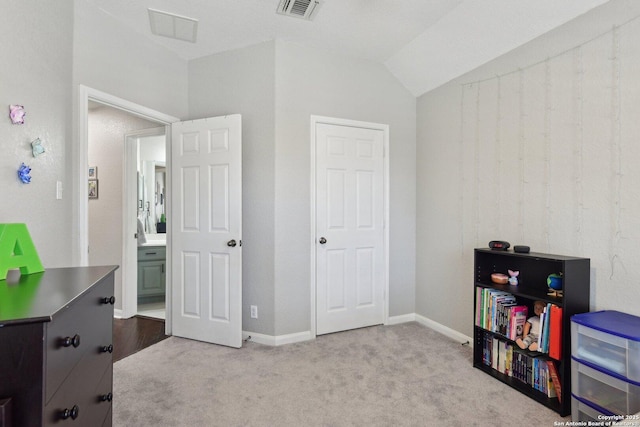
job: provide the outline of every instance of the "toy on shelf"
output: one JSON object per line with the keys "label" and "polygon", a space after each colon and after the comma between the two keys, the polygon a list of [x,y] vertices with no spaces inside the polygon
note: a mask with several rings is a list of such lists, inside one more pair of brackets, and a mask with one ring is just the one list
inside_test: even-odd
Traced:
{"label": "toy on shelf", "polygon": [[553,273],[555,274],[550,274],[547,278],[547,284],[549,288],[548,295],[552,296],[561,297],[563,296],[563,291],[562,289],[563,285],[563,281],[562,274],[557,274]]}
{"label": "toy on shelf", "polygon": [[508,280],[509,284],[514,286],[518,285],[518,281],[519,271],[508,270],[509,276],[510,276]]}
{"label": "toy on shelf", "polygon": [[535,301],[533,307],[535,315],[529,318],[524,325],[524,338],[518,338],[515,343],[522,349],[528,349],[534,352],[538,347],[538,333],[540,329],[540,317],[547,305],[542,301]]}

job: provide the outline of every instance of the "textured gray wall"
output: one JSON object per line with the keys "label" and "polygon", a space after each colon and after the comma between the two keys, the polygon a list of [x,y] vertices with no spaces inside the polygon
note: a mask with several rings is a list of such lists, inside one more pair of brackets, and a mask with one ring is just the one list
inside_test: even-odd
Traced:
{"label": "textured gray wall", "polygon": [[591,304],[593,309],[616,309],[640,316],[640,274],[634,266],[640,255],[640,189],[639,185],[640,89],[637,78],[640,73],[640,19],[629,20],[630,10],[626,2],[616,1],[454,81],[419,98],[418,111],[418,223],[417,313],[470,336],[472,332],[473,292],[473,247],[486,247],[489,240],[500,239],[531,246],[533,251],[589,257],[592,265]]}
{"label": "textured gray wall", "polygon": [[[34,0],[5,3],[0,14],[0,26],[3,30],[2,57],[0,64],[0,106],[2,112],[0,124],[0,223],[26,223],[45,269],[73,264],[72,243],[73,228],[71,210],[73,195],[71,183],[71,158],[67,147],[72,139],[72,91],[71,80],[73,53],[73,2],[45,2]],[[20,104],[26,108],[25,124],[13,125],[9,118],[9,104]],[[30,184],[23,184],[18,178],[17,171],[22,161],[32,168]],[[31,141],[40,137],[46,152],[35,159],[31,152]],[[63,200],[56,200],[56,181],[61,181],[64,188]]]}

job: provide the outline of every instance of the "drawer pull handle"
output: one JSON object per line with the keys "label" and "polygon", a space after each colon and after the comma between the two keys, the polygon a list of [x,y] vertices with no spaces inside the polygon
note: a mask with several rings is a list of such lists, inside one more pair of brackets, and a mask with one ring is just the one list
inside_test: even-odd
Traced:
{"label": "drawer pull handle", "polygon": [[154,252],[145,252],[145,255],[155,255],[158,253]]}
{"label": "drawer pull handle", "polygon": [[101,300],[102,304],[111,304],[111,305],[115,304],[115,296],[110,296],[112,297],[103,297]]}
{"label": "drawer pull handle", "polygon": [[110,392],[106,394],[100,396],[100,401],[104,402],[106,401],[111,402],[113,397],[112,393]]}
{"label": "drawer pull handle", "polygon": [[113,351],[113,346],[111,343],[110,345],[101,347],[101,351],[107,353],[105,352],[112,353]]}
{"label": "drawer pull handle", "polygon": [[62,346],[64,347],[68,347],[72,346],[75,348],[79,347],[80,343],[80,336],[77,334],[72,337],[66,337],[62,339]]}
{"label": "drawer pull handle", "polygon": [[75,420],[79,415],[79,408],[76,404],[70,409],[64,409],[61,413],[61,418],[65,420],[69,418],[73,420]]}

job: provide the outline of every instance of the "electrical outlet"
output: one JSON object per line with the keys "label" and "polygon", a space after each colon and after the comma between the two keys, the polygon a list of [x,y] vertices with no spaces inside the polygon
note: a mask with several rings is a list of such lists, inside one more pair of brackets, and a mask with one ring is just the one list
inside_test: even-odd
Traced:
{"label": "electrical outlet", "polygon": [[256,305],[251,305],[250,308],[250,317],[256,319],[258,318],[258,309]]}

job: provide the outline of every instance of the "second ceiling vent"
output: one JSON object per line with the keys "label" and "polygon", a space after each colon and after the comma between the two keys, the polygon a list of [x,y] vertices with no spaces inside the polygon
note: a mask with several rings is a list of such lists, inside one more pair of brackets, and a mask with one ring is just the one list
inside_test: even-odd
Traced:
{"label": "second ceiling vent", "polygon": [[286,15],[303,19],[311,20],[317,11],[320,5],[320,0],[280,0],[277,11],[280,14]]}

